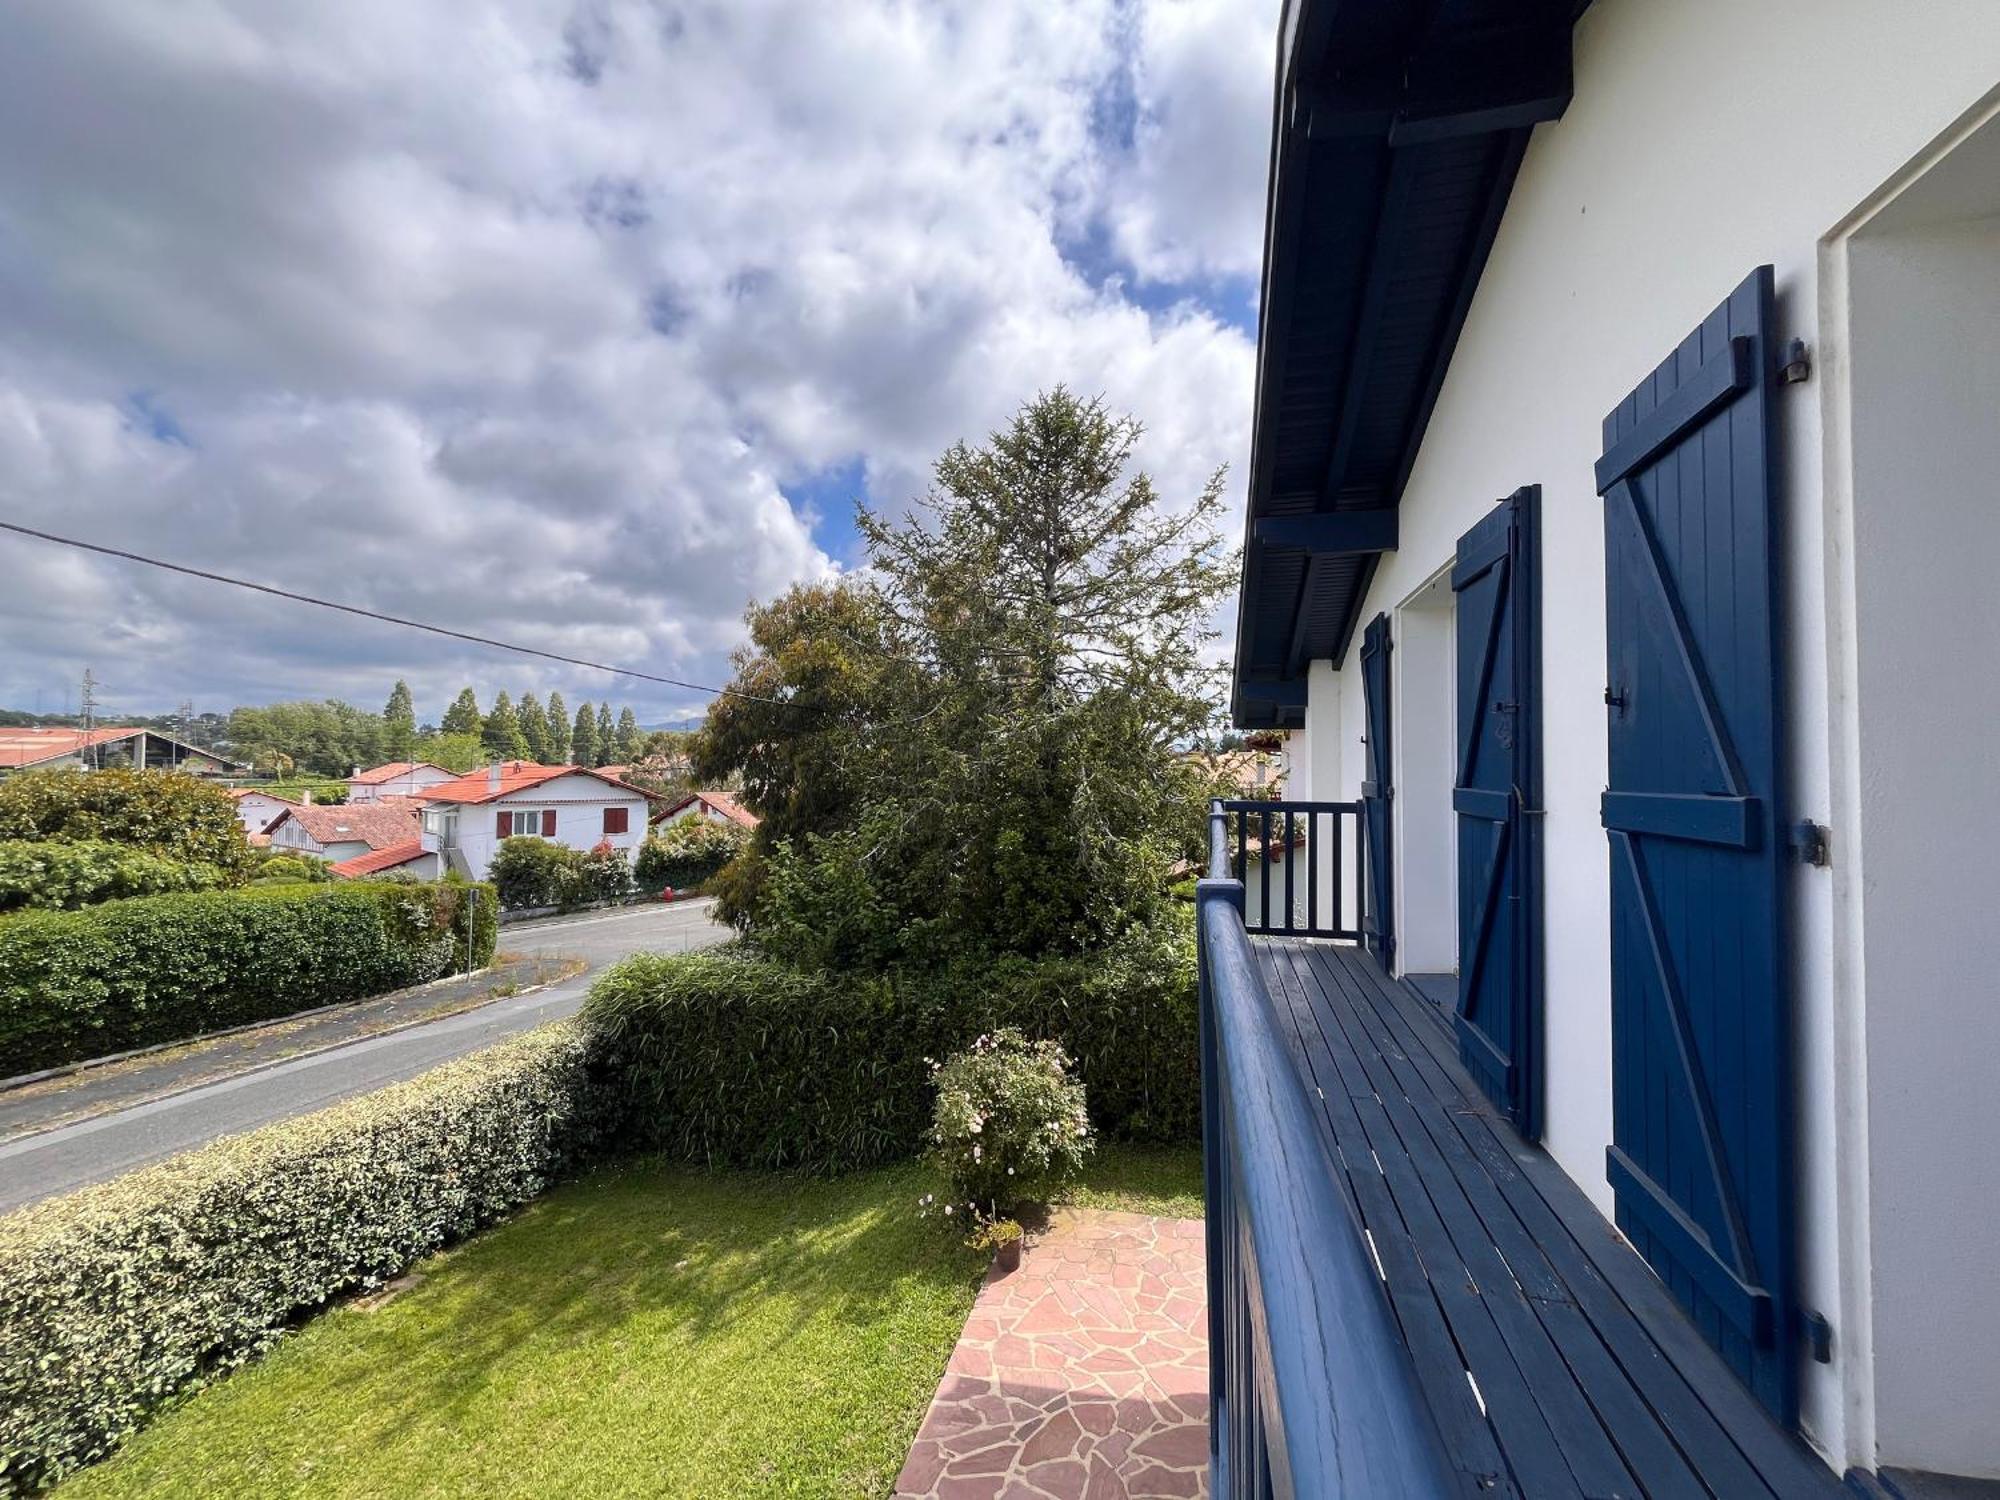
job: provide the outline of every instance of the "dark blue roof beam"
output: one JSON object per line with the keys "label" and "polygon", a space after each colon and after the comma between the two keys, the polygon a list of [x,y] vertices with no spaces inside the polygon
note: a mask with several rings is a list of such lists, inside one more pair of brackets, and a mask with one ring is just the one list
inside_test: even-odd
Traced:
{"label": "dark blue roof beam", "polygon": [[1301,548],[1314,554],[1347,555],[1395,550],[1398,543],[1398,512],[1393,509],[1373,509],[1257,518],[1252,525],[1256,540],[1269,545]]}
{"label": "dark blue roof beam", "polygon": [[1291,708],[1304,709],[1307,701],[1307,683],[1303,678],[1283,679],[1268,677],[1243,677],[1238,680],[1237,689],[1239,696],[1245,700],[1266,704],[1275,709]]}
{"label": "dark blue roof beam", "polygon": [[1560,118],[1571,97],[1573,85],[1570,28],[1566,22],[1466,41],[1420,53],[1407,60],[1403,76],[1395,79],[1345,78],[1295,86],[1294,121],[1304,121],[1310,140],[1360,135],[1385,135],[1391,148],[1460,136],[1523,128]]}

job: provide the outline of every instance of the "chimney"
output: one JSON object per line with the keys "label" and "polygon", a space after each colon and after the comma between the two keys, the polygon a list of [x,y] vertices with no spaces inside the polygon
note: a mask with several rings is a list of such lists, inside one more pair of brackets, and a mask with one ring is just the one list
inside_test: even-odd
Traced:
{"label": "chimney", "polygon": [[311,805],[313,800],[312,792],[310,788],[306,788],[301,791],[300,798],[301,805]]}
{"label": "chimney", "polygon": [[363,767],[357,763],[353,767],[352,776],[358,778],[362,773]]}
{"label": "chimney", "polygon": [[502,781],[502,763],[496,760],[489,769],[488,778],[489,791],[497,793],[500,789]]}

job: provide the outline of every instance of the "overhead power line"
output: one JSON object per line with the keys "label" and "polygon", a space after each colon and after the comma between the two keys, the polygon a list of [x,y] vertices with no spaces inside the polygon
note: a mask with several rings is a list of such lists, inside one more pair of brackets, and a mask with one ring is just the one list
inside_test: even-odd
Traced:
{"label": "overhead power line", "polygon": [[597,662],[346,604],[92,542],[55,534],[0,520],[0,529],[14,534],[292,601],[482,646],[698,692],[777,706],[792,706],[791,700],[752,694],[735,688],[708,686],[617,665]]}

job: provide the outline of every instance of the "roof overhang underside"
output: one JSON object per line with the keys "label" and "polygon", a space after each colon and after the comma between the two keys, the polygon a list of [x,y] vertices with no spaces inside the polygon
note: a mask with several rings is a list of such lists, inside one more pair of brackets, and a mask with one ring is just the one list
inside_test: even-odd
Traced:
{"label": "roof overhang underside", "polygon": [[1560,117],[1571,93],[1571,28],[1589,0],[1288,0],[1280,24],[1251,469],[1231,715],[1244,728],[1289,727],[1303,722],[1307,663],[1344,659],[1377,558],[1396,544],[1396,508],[1534,124]]}

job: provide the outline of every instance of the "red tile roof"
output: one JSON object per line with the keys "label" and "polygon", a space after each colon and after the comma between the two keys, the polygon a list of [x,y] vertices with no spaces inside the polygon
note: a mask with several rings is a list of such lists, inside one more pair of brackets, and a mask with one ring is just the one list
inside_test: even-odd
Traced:
{"label": "red tile roof", "polygon": [[644,797],[646,793],[599,768],[545,765],[523,761],[500,762],[497,786],[492,767],[479,769],[455,780],[424,789],[418,796],[422,801],[474,804],[498,800],[568,775],[589,776],[612,787]]}
{"label": "red tile roof", "polygon": [[269,824],[264,832],[274,834],[287,819],[299,824],[314,841],[324,846],[356,841],[365,842],[373,852],[419,836],[419,802],[409,798],[387,798],[358,804],[304,805],[290,807]]}
{"label": "red tile roof", "polygon": [[415,837],[332,864],[328,867],[337,877],[353,878],[394,868],[412,862],[425,856],[426,852],[420,837]]}
{"label": "red tile roof", "polygon": [[698,801],[731,821],[745,828],[754,829],[761,823],[761,817],[746,808],[730,794],[718,791],[696,791],[681,797],[658,815],[658,821],[669,819]]}
{"label": "red tile roof", "polygon": [[351,785],[376,785],[397,779],[419,769],[429,769],[451,774],[447,769],[428,762],[393,762],[374,767],[357,773],[348,779]]}

